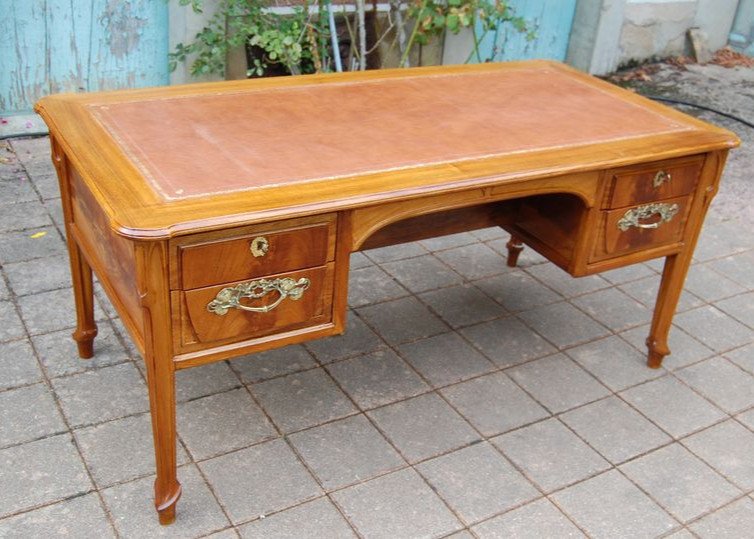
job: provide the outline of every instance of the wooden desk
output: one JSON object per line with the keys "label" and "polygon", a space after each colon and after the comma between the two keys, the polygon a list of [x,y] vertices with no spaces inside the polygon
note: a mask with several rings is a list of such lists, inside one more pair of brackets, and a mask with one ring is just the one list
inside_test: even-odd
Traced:
{"label": "wooden desk", "polygon": [[93,94],[51,96],[36,105],[51,130],[52,158],[59,175],[78,320],[74,335],[81,358],[91,357],[97,331],[93,316],[92,269],[97,275],[146,362],[157,466],[154,501],[162,524],[173,522],[181,487],[176,476],[175,370],[343,332],[351,252],[496,224],[512,232],[508,262],[514,266],[522,241],[577,278],[662,256],[666,261],[647,345],[649,367],[658,367],[668,350],[667,335],[704,216],[717,188],[728,150],[738,144],[736,136],[556,63],[538,61],[254,80]]}

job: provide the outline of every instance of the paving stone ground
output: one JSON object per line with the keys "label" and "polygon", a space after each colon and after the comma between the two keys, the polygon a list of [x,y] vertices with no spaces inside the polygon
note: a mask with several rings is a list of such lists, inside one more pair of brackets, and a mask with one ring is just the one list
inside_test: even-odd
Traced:
{"label": "paving stone ground", "polygon": [[[160,529],[151,504],[153,457],[143,366],[107,299],[97,287],[99,335],[93,360],[79,360],[69,336],[74,320],[59,207],[46,138],[13,140],[0,150],[11,163],[0,165],[0,537],[135,537],[394,538],[447,537],[745,537],[754,526],[754,239],[749,211],[719,215],[733,204],[713,205],[671,335],[671,354],[660,371],[644,367],[644,344],[661,265],[654,261],[576,281],[529,250],[522,255],[520,268],[508,269],[503,260],[505,233],[489,229],[354,255],[348,331],[346,335],[181,372],[178,378],[179,476],[185,488],[175,525]],[[734,153],[723,186],[751,184],[753,133],[726,121],[741,134],[745,145]],[[754,118],[754,104],[738,113]],[[734,207],[754,207],[754,198]]]}

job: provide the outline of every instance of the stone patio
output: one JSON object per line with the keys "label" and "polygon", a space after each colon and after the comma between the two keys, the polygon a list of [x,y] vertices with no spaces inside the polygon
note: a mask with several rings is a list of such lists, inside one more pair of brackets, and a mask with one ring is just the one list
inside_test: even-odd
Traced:
{"label": "stone patio", "polygon": [[[97,288],[99,330],[93,360],[78,360],[70,334],[74,319],[58,192],[46,139],[14,139],[0,154],[9,161],[0,170],[0,537],[263,537],[312,538],[517,537],[745,537],[754,529],[754,247],[752,130],[705,113],[704,118],[738,131],[745,145],[733,153],[719,199],[713,205],[675,321],[669,357],[660,371],[644,367],[644,344],[661,268],[660,260],[576,280],[527,249],[517,269],[506,268],[503,256],[506,235],[491,229],[355,254],[352,260],[349,324],[346,335],[178,373],[179,476],[185,488],[174,526],[159,528],[152,505],[153,455],[144,368],[102,289]],[[754,119],[753,100],[740,114]]]}

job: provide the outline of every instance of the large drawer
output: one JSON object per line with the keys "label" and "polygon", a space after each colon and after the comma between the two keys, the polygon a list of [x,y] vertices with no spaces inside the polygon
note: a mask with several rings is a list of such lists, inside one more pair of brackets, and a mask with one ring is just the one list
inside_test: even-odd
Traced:
{"label": "large drawer", "polygon": [[306,219],[283,222],[231,231],[227,233],[209,233],[177,244],[177,257],[179,281],[173,283],[173,288],[185,290],[238,281],[293,270],[321,266],[334,259],[335,216],[325,216],[317,221]]}
{"label": "large drawer", "polygon": [[604,207],[610,209],[623,207],[668,199],[686,195],[692,192],[699,178],[704,158],[697,156],[683,158],[623,168],[609,172],[610,176],[609,184]]}
{"label": "large drawer", "polygon": [[273,275],[248,281],[244,281],[184,291],[172,291],[174,311],[178,312],[182,345],[231,342],[241,341],[329,322],[332,316],[334,263],[325,266]]}
{"label": "large drawer", "polygon": [[592,261],[610,258],[640,250],[650,249],[676,243],[682,240],[692,196],[685,196],[671,199],[602,212],[597,239],[592,257]]}

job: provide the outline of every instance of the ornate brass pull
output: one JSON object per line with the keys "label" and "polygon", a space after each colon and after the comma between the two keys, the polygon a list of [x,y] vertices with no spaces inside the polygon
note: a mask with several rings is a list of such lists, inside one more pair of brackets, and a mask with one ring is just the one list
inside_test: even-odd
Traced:
{"label": "ornate brass pull", "polygon": [[654,188],[660,188],[663,184],[672,180],[671,174],[665,171],[661,170],[656,173],[656,174],[653,180],[653,184]]}
{"label": "ornate brass pull", "polygon": [[[651,203],[633,208],[627,211],[617,223],[617,227],[622,231],[627,231],[630,227],[635,227],[643,229],[656,229],[663,223],[671,221],[678,212],[679,208],[678,204],[662,203]],[[652,223],[642,223],[641,221],[652,217],[656,215],[659,216],[659,220]]]}
{"label": "ornate brass pull", "polygon": [[265,236],[260,236],[255,238],[251,241],[250,248],[251,253],[255,257],[263,257],[268,253],[269,249],[269,242]]}
{"label": "ornate brass pull", "polygon": [[[291,278],[278,278],[273,280],[262,279],[239,284],[233,287],[223,288],[207,306],[208,311],[218,315],[224,315],[232,308],[251,312],[264,313],[272,311],[286,299],[299,300],[310,285],[310,280],[306,278],[301,278],[297,281]],[[276,292],[280,295],[273,303],[259,307],[244,306],[240,301],[245,298],[254,299],[261,298],[271,292]]]}

